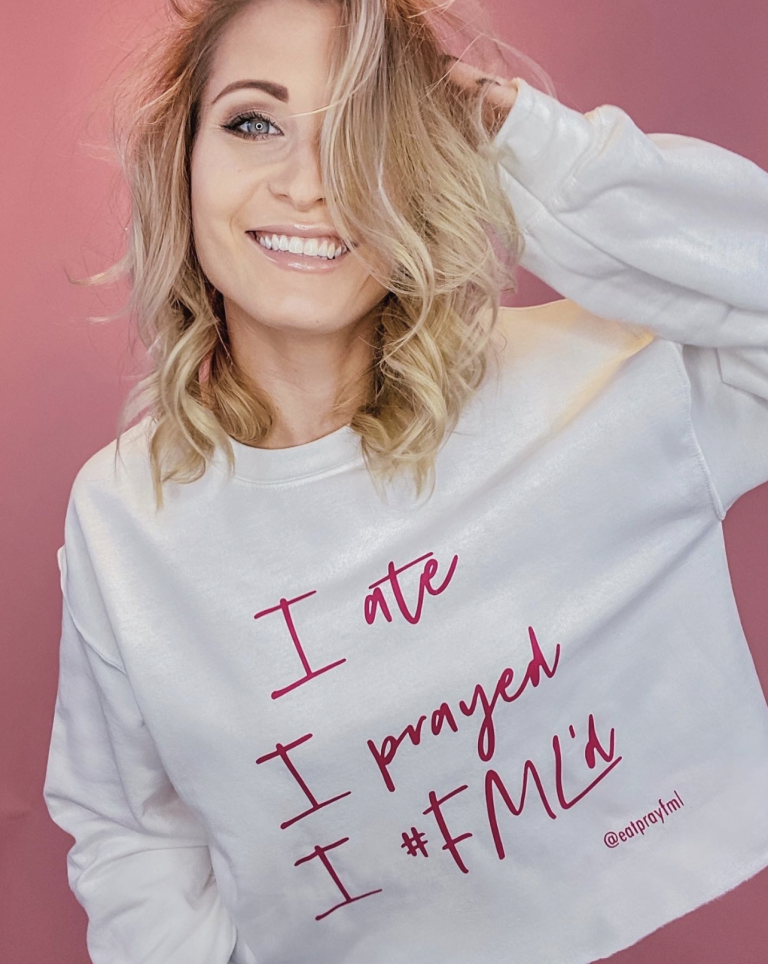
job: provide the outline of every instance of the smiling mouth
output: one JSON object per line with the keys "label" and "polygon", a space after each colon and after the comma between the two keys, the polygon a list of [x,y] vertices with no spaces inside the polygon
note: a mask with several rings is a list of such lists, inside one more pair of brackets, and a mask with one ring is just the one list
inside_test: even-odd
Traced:
{"label": "smiling mouth", "polygon": [[[271,249],[257,237],[259,232],[245,232],[260,251],[259,257],[270,261],[277,269],[307,275],[322,275],[338,270],[350,252],[343,244],[339,243],[338,248],[334,242],[329,248],[326,239],[301,239],[301,253],[296,249],[300,246],[296,243],[285,250],[279,245]],[[313,242],[309,247],[310,251],[317,249],[315,254],[303,254],[303,240],[309,240]],[[317,242],[326,242],[325,251]],[[328,256],[332,251],[332,257]]]}
{"label": "smiling mouth", "polygon": [[349,249],[338,237],[305,238],[294,236],[279,235],[272,233],[255,230],[247,232],[263,249],[277,253],[290,254],[302,259],[313,260],[321,262],[336,261],[348,254]]}

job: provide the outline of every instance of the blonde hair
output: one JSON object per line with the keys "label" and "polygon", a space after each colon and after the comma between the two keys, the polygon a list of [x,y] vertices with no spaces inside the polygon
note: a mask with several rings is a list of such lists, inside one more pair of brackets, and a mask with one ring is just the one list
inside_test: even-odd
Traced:
{"label": "blonde hair", "polygon": [[[516,49],[477,29],[477,11],[468,20],[429,0],[311,0],[338,4],[342,15],[332,58],[331,97],[321,128],[320,159],[329,213],[342,238],[365,238],[381,260],[366,266],[388,292],[377,308],[369,392],[349,424],[360,437],[365,461],[376,485],[409,467],[419,495],[428,481],[434,488],[434,463],[440,446],[487,373],[489,341],[498,316],[500,291],[516,289],[513,272],[522,253],[523,239],[499,176],[494,138],[506,114],[489,104],[483,84],[471,93],[447,78],[449,49],[482,69],[501,75],[506,67],[502,46],[533,63]],[[216,44],[235,16],[260,0],[168,0],[167,25],[137,50],[138,60],[114,91],[112,106],[113,147],[131,195],[125,254],[110,268],[73,284],[104,284],[127,274],[132,287],[124,311],[133,313],[151,368],[130,391],[119,415],[117,442],[136,415],[150,411],[153,429],[148,449],[157,508],[162,508],[164,482],[193,482],[203,474],[217,445],[223,447],[231,471],[235,463],[230,437],[250,446],[263,442],[275,421],[271,401],[231,357],[221,299],[202,271],[193,246],[189,192],[189,160]],[[496,61],[491,65],[478,50],[487,39]],[[506,262],[495,251],[494,238],[506,253]]]}

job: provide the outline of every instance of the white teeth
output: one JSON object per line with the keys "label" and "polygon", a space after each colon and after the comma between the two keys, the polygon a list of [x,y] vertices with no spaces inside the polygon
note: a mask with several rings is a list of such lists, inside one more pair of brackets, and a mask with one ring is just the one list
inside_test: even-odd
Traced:
{"label": "white teeth", "polygon": [[321,241],[316,238],[303,238],[295,236],[277,235],[263,235],[258,232],[253,232],[259,244],[271,250],[280,250],[311,257],[319,257],[331,260],[344,254],[348,249],[341,243],[336,243],[326,238]]}

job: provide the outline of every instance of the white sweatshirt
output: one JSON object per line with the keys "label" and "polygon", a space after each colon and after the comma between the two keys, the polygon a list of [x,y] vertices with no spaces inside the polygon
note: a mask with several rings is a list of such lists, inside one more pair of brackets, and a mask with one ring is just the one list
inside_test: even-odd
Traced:
{"label": "white sweatshirt", "polygon": [[69,884],[89,915],[88,948],[96,964],[586,964],[619,951],[768,867],[768,710],[734,602],[721,521],[738,496],[768,479],[768,174],[738,154],[690,136],[642,133],[623,110],[608,104],[581,115],[520,79],[518,97],[500,132],[505,182],[528,241],[523,264],[565,297],[505,321],[507,348],[439,455],[435,495],[415,506],[405,485],[380,502],[349,426],[307,444],[275,451],[234,443],[238,477],[228,480],[222,454],[198,482],[169,487],[167,507],[156,514],[147,461],[146,419],[129,431],[115,473],[113,441],[86,461],[73,483],[59,559],[63,597],[60,679],[44,793],[53,820],[75,838],[68,857]]}

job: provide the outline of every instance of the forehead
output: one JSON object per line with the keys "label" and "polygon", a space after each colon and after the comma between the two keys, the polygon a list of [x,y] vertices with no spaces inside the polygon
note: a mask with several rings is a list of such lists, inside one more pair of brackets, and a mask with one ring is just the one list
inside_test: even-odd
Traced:
{"label": "forehead", "polygon": [[315,99],[322,94],[322,86],[329,69],[331,48],[340,17],[340,5],[332,0],[255,0],[231,21],[218,41],[212,62],[208,91],[209,99],[215,96],[227,84],[244,79],[264,79],[283,84],[290,92],[289,107]]}

